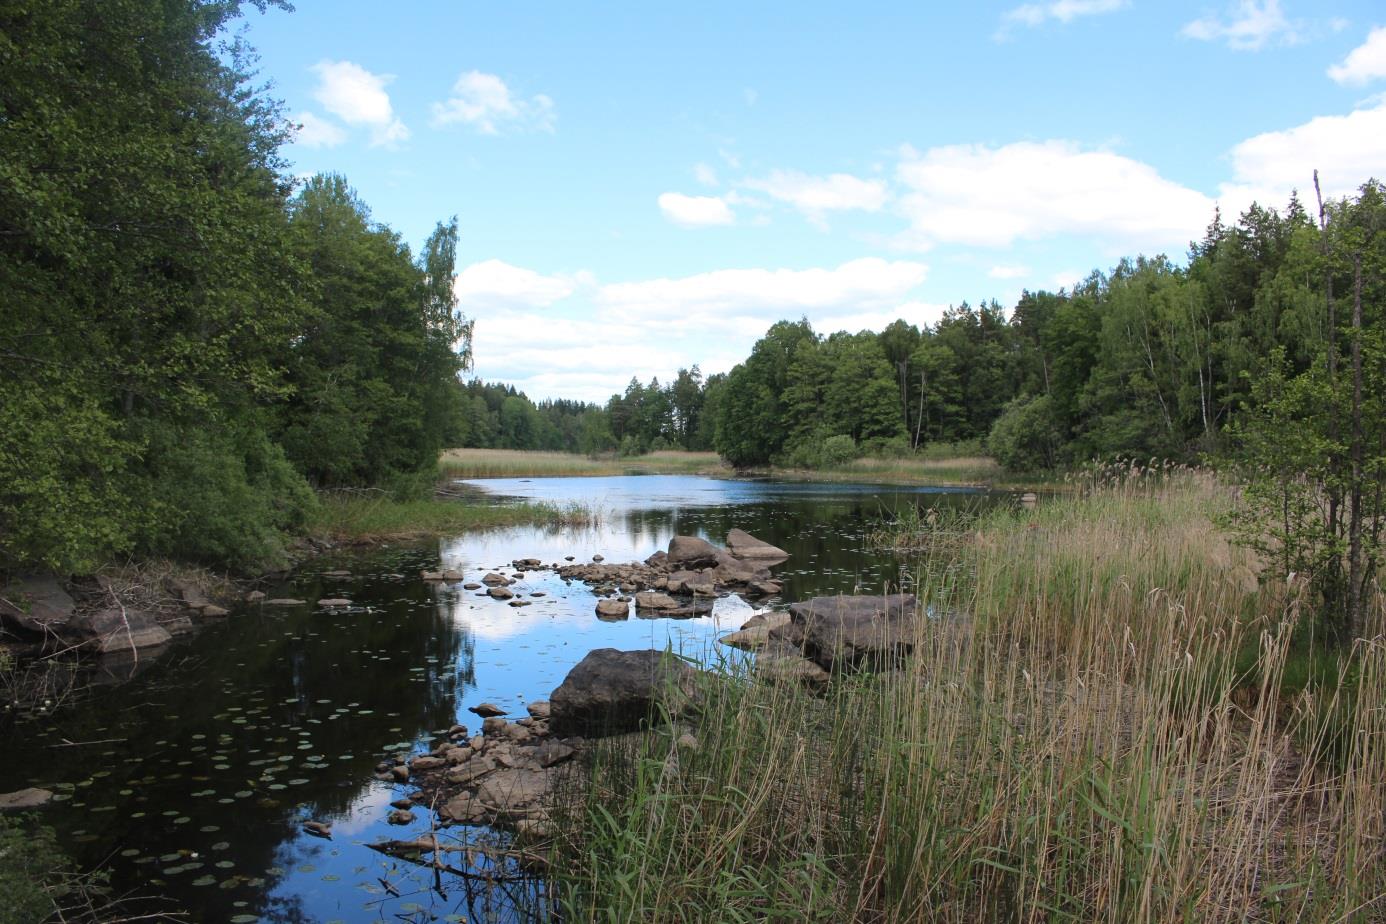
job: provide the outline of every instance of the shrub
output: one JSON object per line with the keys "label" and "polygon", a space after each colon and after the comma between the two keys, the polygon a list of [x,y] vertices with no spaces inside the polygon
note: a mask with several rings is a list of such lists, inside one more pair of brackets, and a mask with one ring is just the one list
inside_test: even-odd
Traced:
{"label": "shrub", "polygon": [[859,453],[855,442],[850,435],[841,434],[830,437],[822,444],[820,467],[835,467],[845,465],[857,458]]}
{"label": "shrub", "polygon": [[1022,396],[1008,403],[996,421],[987,439],[987,449],[1005,469],[1012,471],[1029,471],[1052,468],[1056,462],[1057,449],[1060,443],[1060,431],[1054,414],[1052,400],[1047,396]]}

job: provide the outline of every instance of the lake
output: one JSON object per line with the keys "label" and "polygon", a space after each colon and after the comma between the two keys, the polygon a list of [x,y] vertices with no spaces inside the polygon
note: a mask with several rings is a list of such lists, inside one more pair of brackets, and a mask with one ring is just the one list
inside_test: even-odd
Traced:
{"label": "lake", "polygon": [[[913,585],[912,564],[892,553],[868,550],[863,536],[884,517],[904,506],[1007,504],[1009,497],[960,489],[732,480],[683,476],[471,480],[457,486],[494,504],[523,500],[584,505],[600,514],[596,526],[511,528],[313,559],[268,594],[310,601],[300,608],[243,607],[136,670],[123,669],[73,707],[0,733],[6,759],[0,767],[0,793],[35,785],[59,793],[42,816],[84,866],[108,866],[115,889],[164,896],[199,922],[529,921],[503,894],[465,879],[435,883],[430,873],[371,850],[365,844],[428,832],[427,810],[410,827],[391,826],[385,816],[410,787],[374,779],[376,763],[395,754],[426,751],[455,722],[477,730],[481,721],[466,709],[488,700],[523,716],[525,703],[546,697],[592,648],[673,648],[701,658],[756,610],[825,594],[890,591]],[[610,623],[596,619],[592,590],[547,571],[532,571],[511,588],[532,604],[520,610],[456,586],[423,582],[419,571],[454,568],[473,580],[518,558],[641,561],[682,533],[719,543],[736,526],[792,554],[775,572],[784,583],[782,596],[749,604],[737,597],[720,598],[711,614],[691,619],[639,618]],[[348,611],[321,610],[313,603],[322,597],[348,597],[355,605]],[[309,819],[334,823],[330,841],[303,832]],[[492,832],[451,829],[449,833],[496,839]]]}

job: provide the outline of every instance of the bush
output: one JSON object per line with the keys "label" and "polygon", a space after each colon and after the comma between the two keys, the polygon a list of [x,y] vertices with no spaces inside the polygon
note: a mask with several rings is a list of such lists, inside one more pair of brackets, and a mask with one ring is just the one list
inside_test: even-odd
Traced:
{"label": "bush", "polygon": [[1022,396],[1008,403],[996,421],[987,439],[987,450],[1008,471],[1031,471],[1054,468],[1061,434],[1055,416],[1051,399],[1047,396]]}
{"label": "bush", "polygon": [[861,448],[863,454],[871,457],[883,459],[901,459],[908,458],[914,455],[914,451],[909,442],[908,438],[903,435],[893,437],[878,437],[864,441]]}
{"label": "bush", "polygon": [[30,924],[48,919],[56,910],[54,897],[46,883],[69,872],[70,862],[58,847],[54,832],[49,827],[37,826],[31,831],[26,831],[20,821],[0,816],[0,897],[0,924]]}
{"label": "bush", "polygon": [[851,436],[843,434],[830,437],[822,444],[820,467],[836,467],[848,464],[858,457],[859,453],[855,442]]}

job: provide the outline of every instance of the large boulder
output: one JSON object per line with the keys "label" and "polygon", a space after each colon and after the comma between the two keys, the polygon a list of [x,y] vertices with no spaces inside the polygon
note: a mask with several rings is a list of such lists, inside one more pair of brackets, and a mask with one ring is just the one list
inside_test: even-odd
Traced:
{"label": "large boulder", "polygon": [[671,715],[680,715],[690,710],[696,697],[697,670],[673,656],[657,650],[623,651],[606,648],[592,651],[571,670],[550,698],[550,727],[554,734],[562,736],[580,735],[596,737],[637,730],[662,707]]}
{"label": "large boulder", "polygon": [[781,563],[790,557],[789,553],[757,538],[740,529],[731,529],[727,535],[727,546],[732,555],[739,559],[757,562],[765,566]]}
{"label": "large boulder", "polygon": [[80,625],[82,632],[91,637],[93,646],[99,653],[137,652],[160,647],[172,641],[172,636],[149,615],[135,611],[123,612],[113,607],[89,614],[74,622]]}
{"label": "large boulder", "polygon": [[56,577],[28,577],[0,589],[0,624],[18,634],[26,636],[67,636],[71,634],[70,624],[75,614],[76,603]]}
{"label": "large boulder", "polygon": [[696,569],[718,565],[718,553],[725,554],[722,550],[701,538],[688,536],[675,536],[670,541],[667,553],[667,563],[671,570]]}
{"label": "large boulder", "polygon": [[848,669],[887,669],[895,667],[913,650],[919,628],[917,600],[914,594],[818,597],[790,606],[791,623],[771,631],[772,638],[796,644],[809,659],[828,671]]}

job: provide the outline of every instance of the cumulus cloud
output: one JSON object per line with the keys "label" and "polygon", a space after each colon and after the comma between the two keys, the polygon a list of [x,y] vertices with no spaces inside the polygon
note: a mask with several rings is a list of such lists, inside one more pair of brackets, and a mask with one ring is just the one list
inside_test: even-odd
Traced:
{"label": "cumulus cloud", "polygon": [[1230,48],[1237,50],[1259,50],[1273,44],[1294,44],[1304,39],[1304,23],[1289,20],[1281,9],[1280,0],[1239,0],[1227,16],[1208,16],[1188,22],[1181,30],[1181,36],[1202,41],[1225,41]]}
{"label": "cumulus cloud", "polygon": [[713,196],[690,196],[673,192],[666,192],[659,196],[657,202],[665,217],[674,223],[684,227],[700,227],[734,224],[735,216],[727,202],[721,198]]}
{"label": "cumulus cloud", "polygon": [[499,76],[474,70],[461,73],[453,85],[451,97],[442,102],[432,104],[432,124],[437,127],[458,123],[469,124],[482,134],[495,135],[505,129],[553,131],[556,119],[554,101],[546,95],[537,94],[527,99],[516,96]]}
{"label": "cumulus cloud", "polygon": [[998,40],[1004,40],[1017,27],[1038,27],[1049,21],[1067,23],[1077,18],[1113,12],[1128,5],[1128,0],[1052,0],[1052,2],[1028,3],[1009,10],[1003,14],[1000,28],[994,37]]}
{"label": "cumulus cloud", "polygon": [[344,143],[348,137],[346,131],[338,125],[309,111],[297,113],[293,120],[298,126],[294,136],[294,142],[309,147],[333,147]]}
{"label": "cumulus cloud", "polygon": [[571,276],[559,275],[544,275],[494,258],[467,266],[455,277],[454,290],[461,308],[470,315],[489,310],[520,307],[535,308],[547,307],[570,296],[579,288],[594,283],[590,273],[581,272]]}
{"label": "cumulus cloud", "polygon": [[1205,226],[1215,206],[1210,198],[1160,176],[1152,166],[1105,150],[1086,150],[1070,141],[1057,140],[1042,142],[1020,142],[998,147],[979,145],[942,146],[920,152],[904,147],[896,176],[906,191],[898,207],[911,226],[894,241],[901,248],[922,251],[941,243],[999,247],[1021,240],[1064,234],[1094,235],[1116,248],[1165,248],[1182,245]]}
{"label": "cumulus cloud", "polygon": [[1318,169],[1325,196],[1348,196],[1370,177],[1382,178],[1386,157],[1386,100],[1378,100],[1374,105],[1343,115],[1321,116],[1289,129],[1264,133],[1241,142],[1230,151],[1234,179],[1221,187],[1220,197],[1225,211],[1238,213],[1255,200],[1266,206],[1282,207],[1293,189],[1305,191],[1311,188],[1313,170]]}
{"label": "cumulus cloud", "polygon": [[831,211],[859,210],[871,212],[879,211],[889,198],[886,183],[878,180],[865,180],[849,174],[837,173],[826,176],[814,176],[791,170],[775,170],[765,179],[746,179],[741,185],[747,188],[762,192],[775,199],[792,205],[816,225],[825,227],[825,214]]}
{"label": "cumulus cloud", "polygon": [[700,184],[711,187],[718,187],[719,181],[716,172],[712,167],[705,163],[699,162],[694,167],[694,173],[695,177]]}
{"label": "cumulus cloud", "polygon": [[393,75],[376,75],[350,61],[335,61],[323,60],[312,68],[318,76],[319,84],[313,95],[326,110],[350,125],[360,125],[370,128],[372,145],[392,147],[410,137],[409,129],[394,113],[391,100],[384,87],[394,79]]}
{"label": "cumulus cloud", "polygon": [[1350,52],[1341,63],[1331,66],[1327,72],[1330,78],[1341,85],[1362,86],[1373,80],[1386,78],[1386,26],[1373,28],[1364,43]]}
{"label": "cumulus cloud", "polygon": [[1010,266],[998,265],[990,268],[987,275],[991,278],[1006,280],[1020,278],[1024,277],[1030,273],[1030,268],[1023,266]]}
{"label": "cumulus cloud", "polygon": [[877,310],[900,303],[910,291],[925,280],[928,267],[915,261],[887,261],[880,258],[859,258],[832,268],[814,268],[801,270],[760,268],[719,270],[678,278],[664,278],[604,285],[597,298],[600,305],[623,316],[704,319],[712,315],[741,315],[775,319],[830,309]]}

